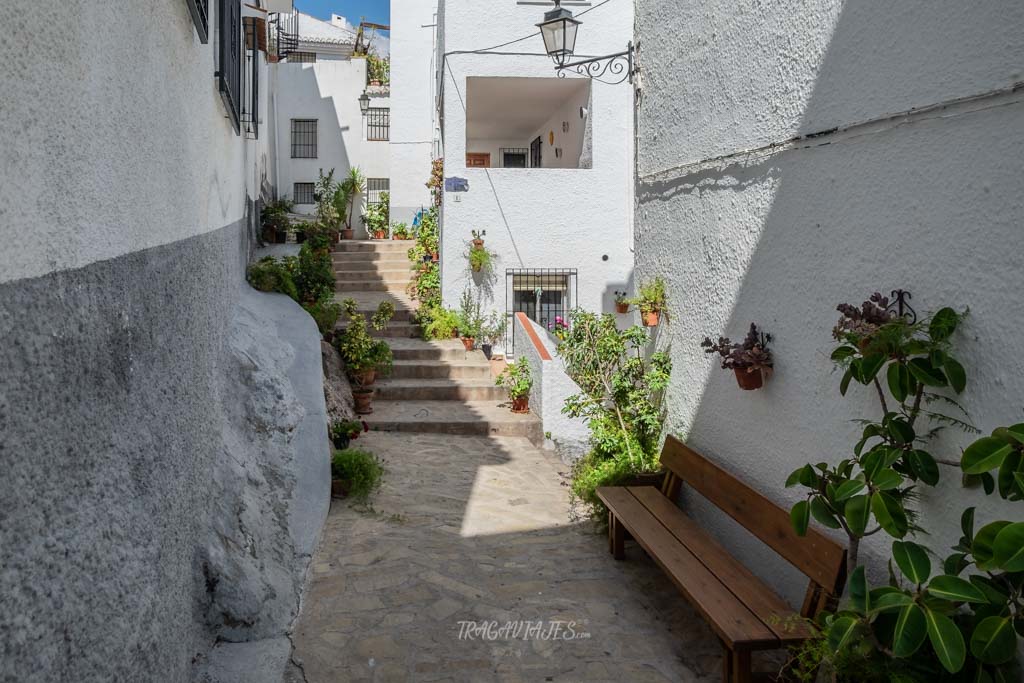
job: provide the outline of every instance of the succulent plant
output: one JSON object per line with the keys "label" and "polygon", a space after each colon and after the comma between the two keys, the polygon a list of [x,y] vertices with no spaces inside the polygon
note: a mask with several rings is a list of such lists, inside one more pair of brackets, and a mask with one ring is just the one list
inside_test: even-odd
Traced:
{"label": "succulent plant", "polygon": [[701,344],[706,353],[717,353],[722,357],[721,365],[723,369],[745,370],[749,372],[760,370],[770,373],[773,367],[772,351],[767,347],[772,341],[771,335],[760,332],[755,324],[751,323],[748,334],[742,343],[732,343],[730,339],[725,337],[719,337],[718,342],[714,343],[710,338],[706,337]]}

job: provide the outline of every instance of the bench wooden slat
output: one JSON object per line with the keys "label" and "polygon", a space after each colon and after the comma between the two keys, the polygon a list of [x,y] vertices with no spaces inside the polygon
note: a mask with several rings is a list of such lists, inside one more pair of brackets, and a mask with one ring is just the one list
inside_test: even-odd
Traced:
{"label": "bench wooden slat", "polygon": [[628,491],[638,499],[666,528],[677,539],[753,613],[783,642],[798,642],[810,637],[813,633],[795,611],[770,588],[738,561],[722,546],[679,508],[653,487],[629,487]]}
{"label": "bench wooden slat", "polygon": [[845,551],[841,545],[813,528],[809,529],[804,537],[798,536],[792,528],[788,512],[713,463],[698,454],[670,434],[666,439],[661,458],[663,465],[680,476],[686,486],[691,487],[738,522],[781,556],[830,593],[838,594],[845,582]]}
{"label": "bench wooden slat", "polygon": [[779,641],[775,634],[684,546],[624,487],[602,487],[597,490],[597,494],[623,526],[657,563],[689,601],[703,616],[719,637],[731,648],[739,647],[755,649],[778,647]]}

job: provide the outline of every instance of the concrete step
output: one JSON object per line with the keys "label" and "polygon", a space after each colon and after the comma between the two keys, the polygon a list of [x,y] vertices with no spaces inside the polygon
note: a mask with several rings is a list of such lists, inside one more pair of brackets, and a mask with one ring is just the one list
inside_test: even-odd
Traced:
{"label": "concrete step", "polygon": [[392,252],[405,254],[414,244],[414,241],[410,240],[403,241],[399,240],[343,240],[335,246],[334,254],[357,252],[376,252],[380,253],[387,252]]}
{"label": "concrete step", "polygon": [[[370,336],[377,338],[392,339],[419,339],[423,336],[420,326],[407,320],[394,320],[383,330],[377,330],[369,325],[367,330]],[[372,312],[365,312],[367,321],[371,319]],[[343,330],[347,325],[343,324],[339,324],[336,329]]]}
{"label": "concrete step", "polygon": [[409,339],[390,342],[395,361],[470,361],[480,363],[487,363],[486,358],[481,351],[466,352],[461,341],[456,339],[427,341],[420,339]]}
{"label": "concrete step", "polygon": [[412,280],[412,273],[408,268],[404,269],[388,270],[354,270],[334,268],[336,280],[349,281],[358,281],[381,282],[401,281],[407,283]]}
{"label": "concrete step", "polygon": [[419,379],[423,380],[440,379],[460,379],[489,380],[492,376],[490,365],[485,361],[481,362],[475,359],[470,360],[450,360],[442,361],[420,360],[398,360],[394,361],[391,379]]}
{"label": "concrete step", "polygon": [[502,387],[495,385],[492,379],[436,379],[432,380],[414,379],[393,379],[389,378],[377,382],[374,386],[376,390],[375,399],[382,401],[490,401],[499,402],[507,399],[507,391]]}
{"label": "concrete step", "polygon": [[436,433],[462,435],[474,435],[521,436],[526,437],[536,444],[542,443],[543,437],[541,421],[534,414],[520,415],[512,413],[508,401],[391,401],[374,399],[373,404],[373,413],[363,417],[374,431]]}
{"label": "concrete step", "polygon": [[[365,271],[398,270],[411,271],[412,264],[407,258],[403,257],[399,258],[377,259],[372,260],[364,258],[362,254],[357,253],[345,254],[349,257],[356,257],[358,258],[338,259],[333,259],[333,266],[336,271]],[[374,254],[376,257],[380,254]]]}
{"label": "concrete step", "polygon": [[408,285],[408,280],[400,281],[376,281],[350,280],[343,280],[337,279],[335,285],[335,291],[340,293],[347,292],[387,292],[404,293]]}

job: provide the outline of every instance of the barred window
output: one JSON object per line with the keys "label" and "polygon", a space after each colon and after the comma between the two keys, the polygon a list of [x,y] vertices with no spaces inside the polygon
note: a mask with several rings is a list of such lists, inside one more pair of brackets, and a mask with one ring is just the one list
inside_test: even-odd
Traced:
{"label": "barred window", "polygon": [[317,120],[291,119],[291,158],[317,158]]}
{"label": "barred window", "polygon": [[296,51],[288,53],[286,61],[290,63],[317,63],[317,55],[313,52],[303,52]]}
{"label": "barred window", "polygon": [[236,134],[240,132],[241,82],[242,42],[241,7],[239,0],[220,0],[218,11],[219,35],[219,57],[216,75],[221,96]]}
{"label": "barred window", "polygon": [[389,141],[390,108],[369,108],[367,111],[367,141]]}
{"label": "barred window", "polygon": [[381,203],[382,199],[381,194],[389,191],[390,182],[388,178],[367,178],[366,185],[366,201],[367,205],[375,205]]}
{"label": "barred window", "polygon": [[504,168],[526,168],[528,164],[528,157],[531,151],[526,148],[502,148],[499,150],[502,166]]}
{"label": "barred window", "polygon": [[196,28],[197,34],[201,43],[207,44],[209,39],[209,0],[185,0]]}
{"label": "barred window", "polygon": [[296,182],[293,187],[293,200],[295,204],[315,204],[314,191],[315,183],[310,182],[300,183]]}

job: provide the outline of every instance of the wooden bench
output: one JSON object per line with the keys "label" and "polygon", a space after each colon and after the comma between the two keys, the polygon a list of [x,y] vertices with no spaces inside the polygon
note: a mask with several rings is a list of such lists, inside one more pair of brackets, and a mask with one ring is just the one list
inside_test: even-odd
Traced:
{"label": "wooden bench", "polygon": [[[599,487],[597,494],[609,509],[609,548],[616,559],[623,559],[625,538],[632,537],[649,554],[714,630],[724,648],[723,682],[746,683],[752,680],[751,655],[752,651],[776,649],[798,643],[812,635],[809,626],[800,617],[812,619],[821,609],[834,606],[845,585],[846,550],[838,543],[811,528],[803,538],[792,530],[789,513],[670,435],[666,441],[660,460],[667,474],[659,491],[658,487]],[[718,507],[810,579],[801,611],[797,614],[789,605],[727,551],[675,503],[684,483]]]}

